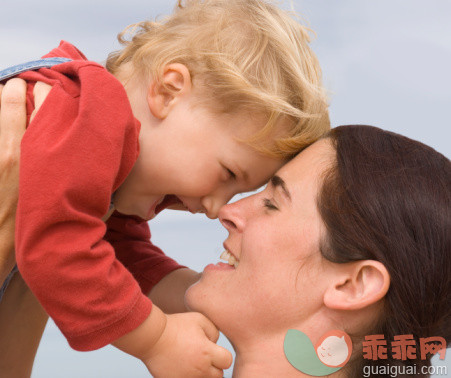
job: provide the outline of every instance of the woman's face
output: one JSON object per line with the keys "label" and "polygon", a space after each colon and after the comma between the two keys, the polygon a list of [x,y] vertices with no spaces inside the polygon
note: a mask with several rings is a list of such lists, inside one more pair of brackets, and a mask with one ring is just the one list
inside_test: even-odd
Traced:
{"label": "woman's face", "polygon": [[321,175],[334,159],[334,150],[327,140],[322,140],[309,147],[294,159],[279,170],[263,191],[222,208],[219,215],[220,220],[230,233],[223,247],[239,261],[236,267],[222,263],[205,267],[201,280],[188,290],[186,296],[187,305],[193,310],[201,312],[210,318],[234,344],[236,337],[250,337],[260,334],[267,334],[299,324],[311,314],[320,308],[322,301],[321,293],[327,283],[324,274],[325,265],[319,250],[320,235],[325,232],[316,206],[316,199],[321,183]]}

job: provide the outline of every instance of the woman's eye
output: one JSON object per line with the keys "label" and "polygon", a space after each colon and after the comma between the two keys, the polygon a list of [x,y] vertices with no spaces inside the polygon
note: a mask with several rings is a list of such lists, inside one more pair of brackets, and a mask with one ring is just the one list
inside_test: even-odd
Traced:
{"label": "woman's eye", "polygon": [[265,207],[270,210],[278,210],[277,206],[276,206],[272,203],[270,199],[266,198],[265,199],[264,197],[263,202],[264,207]]}

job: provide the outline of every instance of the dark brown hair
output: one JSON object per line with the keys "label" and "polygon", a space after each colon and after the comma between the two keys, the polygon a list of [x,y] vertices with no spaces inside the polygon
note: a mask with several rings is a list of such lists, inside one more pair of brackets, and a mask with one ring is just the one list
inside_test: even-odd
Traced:
{"label": "dark brown hair", "polygon": [[322,243],[321,250],[324,257],[333,262],[340,263],[370,259],[379,261],[384,264],[390,275],[391,281],[379,322],[367,334],[384,334],[388,349],[388,359],[375,361],[356,358],[350,376],[361,376],[363,367],[373,364],[405,365],[416,364],[419,370],[422,365],[429,366],[430,360],[420,360],[420,352],[417,348],[417,360],[402,361],[391,359],[390,346],[395,335],[413,334],[418,346],[420,337],[442,336],[449,343],[451,336],[451,258],[451,164],[447,158],[426,145],[403,136],[371,126],[355,125],[337,127],[328,134],[336,150],[336,163],[326,174],[318,199],[318,208],[328,232]]}

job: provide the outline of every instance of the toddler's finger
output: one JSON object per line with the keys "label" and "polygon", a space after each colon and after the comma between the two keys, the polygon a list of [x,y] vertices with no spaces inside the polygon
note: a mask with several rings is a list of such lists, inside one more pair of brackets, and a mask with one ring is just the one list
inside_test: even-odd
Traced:
{"label": "toddler's finger", "polygon": [[223,378],[223,371],[222,369],[218,369],[214,367],[211,367],[211,369],[209,373],[208,377],[215,378]]}
{"label": "toddler's finger", "polygon": [[219,337],[219,332],[215,325],[207,318],[201,314],[198,314],[200,318],[200,322],[201,326],[209,340],[213,341],[212,342],[216,343]]}
{"label": "toddler's finger", "polygon": [[212,357],[212,363],[214,367],[222,370],[223,369],[227,369],[232,365],[233,359],[231,352],[224,348],[215,344],[214,346],[215,346]]}
{"label": "toddler's finger", "polygon": [[26,82],[17,78],[13,78],[6,83],[3,88],[1,94],[0,128],[0,144],[4,147],[10,147],[13,142],[20,142],[21,139],[26,127]]}
{"label": "toddler's finger", "polygon": [[42,82],[37,82],[34,87],[33,91],[35,108],[31,115],[30,119],[30,123],[31,122],[48,95],[52,88],[52,86]]}

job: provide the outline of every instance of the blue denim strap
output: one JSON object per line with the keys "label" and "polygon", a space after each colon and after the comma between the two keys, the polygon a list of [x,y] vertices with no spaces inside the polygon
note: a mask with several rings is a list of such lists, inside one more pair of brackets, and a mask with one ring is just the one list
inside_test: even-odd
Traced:
{"label": "blue denim strap", "polygon": [[18,270],[16,265],[9,274],[5,280],[0,288],[0,302],[1,302],[3,295],[7,288],[9,283],[11,280],[13,276]]}
{"label": "blue denim strap", "polygon": [[42,68],[49,68],[55,65],[71,61],[71,59],[67,58],[55,57],[53,58],[45,58],[16,65],[5,69],[0,72],[0,81],[2,81],[15,76],[21,73],[32,70],[36,70]]}

